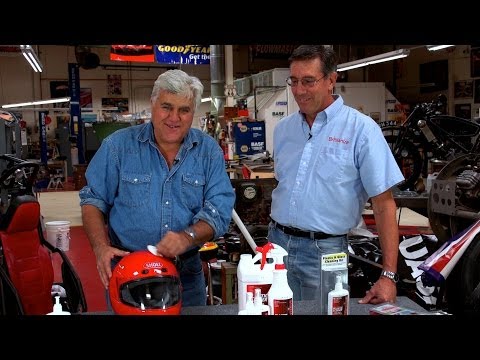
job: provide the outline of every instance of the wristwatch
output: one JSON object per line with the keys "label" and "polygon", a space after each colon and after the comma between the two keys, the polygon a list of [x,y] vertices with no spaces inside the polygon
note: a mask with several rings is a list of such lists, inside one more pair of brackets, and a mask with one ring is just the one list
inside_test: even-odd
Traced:
{"label": "wristwatch", "polygon": [[399,277],[397,273],[390,271],[386,270],[382,270],[380,274],[380,276],[382,276],[386,277],[391,280],[395,283],[397,283],[399,281]]}
{"label": "wristwatch", "polygon": [[183,230],[183,231],[192,238],[192,243],[195,244],[197,236],[195,230],[191,227],[190,226]]}

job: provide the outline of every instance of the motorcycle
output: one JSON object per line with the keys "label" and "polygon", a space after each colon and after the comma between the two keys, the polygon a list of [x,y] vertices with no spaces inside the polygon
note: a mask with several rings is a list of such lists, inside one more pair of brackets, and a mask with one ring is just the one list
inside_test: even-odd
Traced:
{"label": "motorcycle", "polygon": [[[432,185],[429,195],[427,210],[431,228],[437,237],[440,245],[455,235],[461,232],[480,219],[480,153],[478,147],[475,153],[468,154],[460,156],[446,164],[438,174]],[[446,298],[452,312],[480,312],[480,233],[472,241],[463,254],[446,281]]]}
{"label": "motorcycle", "polygon": [[385,138],[390,145],[393,154],[406,180],[397,186],[401,190],[416,190],[415,185],[422,174],[425,178],[428,172],[428,164],[431,159],[442,160],[448,162],[464,154],[475,153],[480,150],[480,124],[466,119],[443,114],[446,103],[446,95],[440,95],[437,99],[416,105],[411,113],[400,126],[387,126],[382,128]]}
{"label": "motorcycle", "polygon": [[35,196],[35,184],[40,167],[40,163],[22,160],[10,154],[2,154],[0,157],[0,169],[4,169],[0,173],[0,214],[4,214],[12,199],[18,196],[25,195],[30,195]]}

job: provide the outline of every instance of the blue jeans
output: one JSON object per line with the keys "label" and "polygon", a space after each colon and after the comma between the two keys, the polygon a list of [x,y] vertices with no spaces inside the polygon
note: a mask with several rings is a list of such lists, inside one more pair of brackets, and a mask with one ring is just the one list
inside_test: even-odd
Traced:
{"label": "blue jeans", "polygon": [[[203,306],[207,304],[206,284],[202,264],[198,253],[182,262],[181,259],[177,265],[178,271],[180,275],[180,279],[182,287],[182,307],[193,306]],[[106,292],[107,307],[110,312],[112,309],[108,289]],[[122,259],[116,256],[112,261],[112,270],[117,263]]]}
{"label": "blue jeans", "polygon": [[205,278],[202,265],[199,253],[189,258],[184,261],[180,261],[177,266],[180,276],[183,291],[182,292],[182,307],[193,306],[204,306],[207,302],[207,298]]}
{"label": "blue jeans", "polygon": [[288,255],[285,261],[285,265],[288,271],[287,274],[288,283],[293,292],[293,297],[294,301],[303,300],[324,300],[320,298],[321,293],[322,275],[321,263],[322,255],[343,252],[348,253],[348,246],[347,235],[318,240],[312,240],[309,238],[304,238],[287,235],[270,223],[268,230],[268,240],[273,243],[281,246],[287,251]]}

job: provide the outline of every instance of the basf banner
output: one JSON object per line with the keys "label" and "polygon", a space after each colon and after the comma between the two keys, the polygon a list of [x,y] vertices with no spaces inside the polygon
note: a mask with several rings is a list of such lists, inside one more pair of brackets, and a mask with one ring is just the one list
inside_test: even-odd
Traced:
{"label": "basf banner", "polygon": [[209,45],[155,45],[155,58],[158,63],[169,64],[189,64],[193,65],[208,64],[210,63],[210,49]]}

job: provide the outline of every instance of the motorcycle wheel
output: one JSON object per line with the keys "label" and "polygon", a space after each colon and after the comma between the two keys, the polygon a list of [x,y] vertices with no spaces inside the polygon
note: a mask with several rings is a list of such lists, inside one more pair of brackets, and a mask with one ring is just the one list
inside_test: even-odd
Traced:
{"label": "motorcycle wheel", "polygon": [[446,294],[448,309],[450,313],[455,314],[476,313],[480,312],[480,234],[477,234],[463,255],[461,260],[455,267],[451,274],[447,279]]}
{"label": "motorcycle wheel", "polygon": [[[434,204],[442,200],[435,197],[433,190],[429,195],[427,206],[427,211],[431,229],[439,241],[439,246],[456,234],[465,229],[473,223],[473,220],[461,218],[455,216],[444,214],[434,212],[432,208]],[[438,180],[448,180],[453,181],[466,167],[470,165],[476,155],[469,154],[460,156],[446,164],[438,174],[436,178]]]}
{"label": "motorcycle wheel", "polygon": [[383,134],[394,156],[397,163],[405,178],[405,181],[396,186],[401,190],[415,190],[415,184],[420,176],[423,165],[423,159],[416,145],[408,139],[404,139],[400,149],[394,149],[395,143],[398,136],[400,127],[390,127],[382,129]]}

